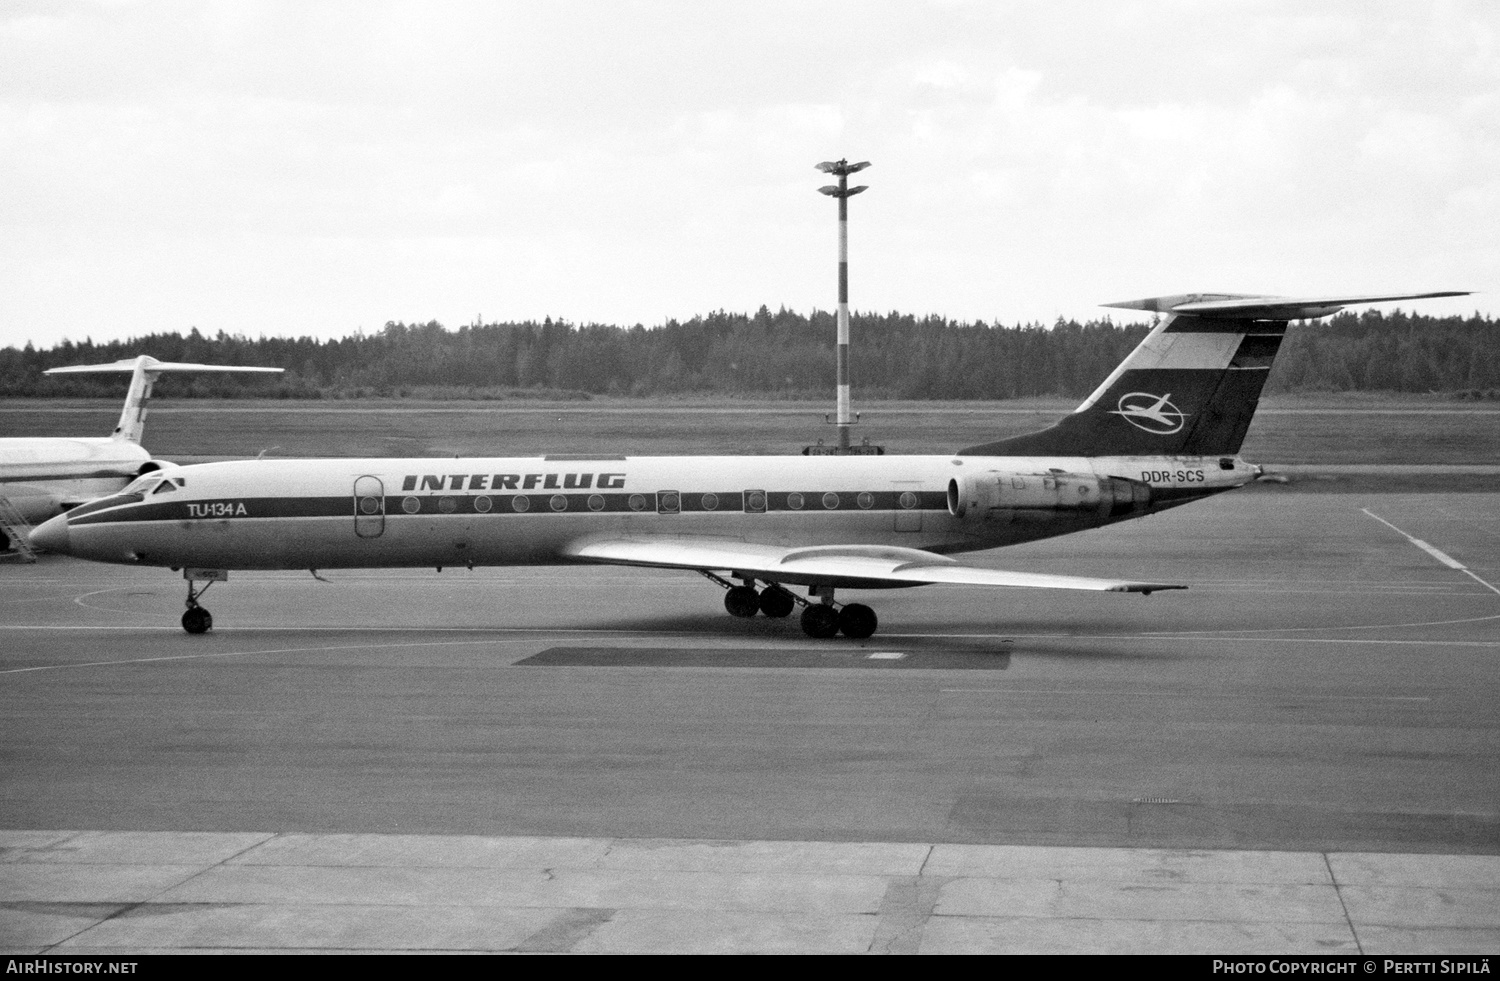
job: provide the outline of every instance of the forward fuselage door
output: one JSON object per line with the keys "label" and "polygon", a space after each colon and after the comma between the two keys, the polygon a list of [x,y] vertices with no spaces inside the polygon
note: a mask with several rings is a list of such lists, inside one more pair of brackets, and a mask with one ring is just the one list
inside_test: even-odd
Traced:
{"label": "forward fuselage door", "polygon": [[354,485],[353,499],[355,522],[355,532],[358,537],[369,538],[379,537],[383,533],[385,520],[385,498],[382,481],[374,476],[367,475],[357,478]]}

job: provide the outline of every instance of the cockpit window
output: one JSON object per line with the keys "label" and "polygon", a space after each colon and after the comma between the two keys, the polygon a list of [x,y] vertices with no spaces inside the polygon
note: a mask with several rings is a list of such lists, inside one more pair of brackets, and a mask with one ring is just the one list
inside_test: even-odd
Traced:
{"label": "cockpit window", "polygon": [[163,478],[157,474],[151,474],[140,477],[125,488],[121,493],[129,494],[148,495]]}
{"label": "cockpit window", "polygon": [[167,479],[162,481],[153,493],[158,494],[173,492],[179,489],[179,485],[171,479]]}

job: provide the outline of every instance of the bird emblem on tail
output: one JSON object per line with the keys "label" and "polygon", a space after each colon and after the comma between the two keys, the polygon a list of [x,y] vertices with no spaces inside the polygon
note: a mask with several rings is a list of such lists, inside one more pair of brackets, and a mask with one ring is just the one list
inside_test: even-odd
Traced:
{"label": "bird emblem on tail", "polygon": [[1183,427],[1187,415],[1178,409],[1170,400],[1170,393],[1160,396],[1143,392],[1132,392],[1121,396],[1117,404],[1118,408],[1110,413],[1120,416],[1135,427],[1156,435],[1169,435],[1179,432]]}

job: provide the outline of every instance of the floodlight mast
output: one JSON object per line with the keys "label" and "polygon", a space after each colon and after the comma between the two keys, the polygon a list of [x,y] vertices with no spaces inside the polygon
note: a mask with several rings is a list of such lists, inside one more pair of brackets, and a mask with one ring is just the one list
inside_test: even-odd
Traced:
{"label": "floodlight mast", "polygon": [[820,193],[837,198],[839,203],[839,242],[837,336],[837,405],[838,449],[842,454],[849,451],[851,418],[849,375],[848,246],[847,226],[848,222],[848,198],[865,190],[867,186],[847,187],[848,176],[870,166],[869,160],[851,164],[844,158],[837,161],[826,161],[816,165],[816,169],[837,177],[840,183],[819,188]]}

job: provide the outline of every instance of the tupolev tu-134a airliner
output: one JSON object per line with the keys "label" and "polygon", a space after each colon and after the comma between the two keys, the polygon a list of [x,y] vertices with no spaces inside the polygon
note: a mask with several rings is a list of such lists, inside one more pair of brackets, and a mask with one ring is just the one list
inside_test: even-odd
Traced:
{"label": "tupolev tu-134a airliner", "polygon": [[33,530],[30,541],[39,548],[100,561],[180,568],[189,584],[183,626],[190,634],[210,630],[212,617],[198,601],[205,589],[237,570],[599,563],[697,571],[726,589],[724,605],[736,617],[786,617],[801,603],[801,626],[810,637],[870,637],[878,621],[869,605],[836,602],[835,590],[955,584],[1150,593],[1184,585],[1005,571],[964,564],[950,556],[1056,536],[1151,514],[1251,483],[1262,471],[1237,455],[1289,321],[1329,316],[1349,304],[1464,295],[1460,292],[1299,298],[1199,293],[1108,304],[1162,315],[1144,340],[1074,412],[1047,429],[937,455],[738,457],[547,456],[532,458],[255,460],[194,465],[143,476],[117,494],[81,505]]}

